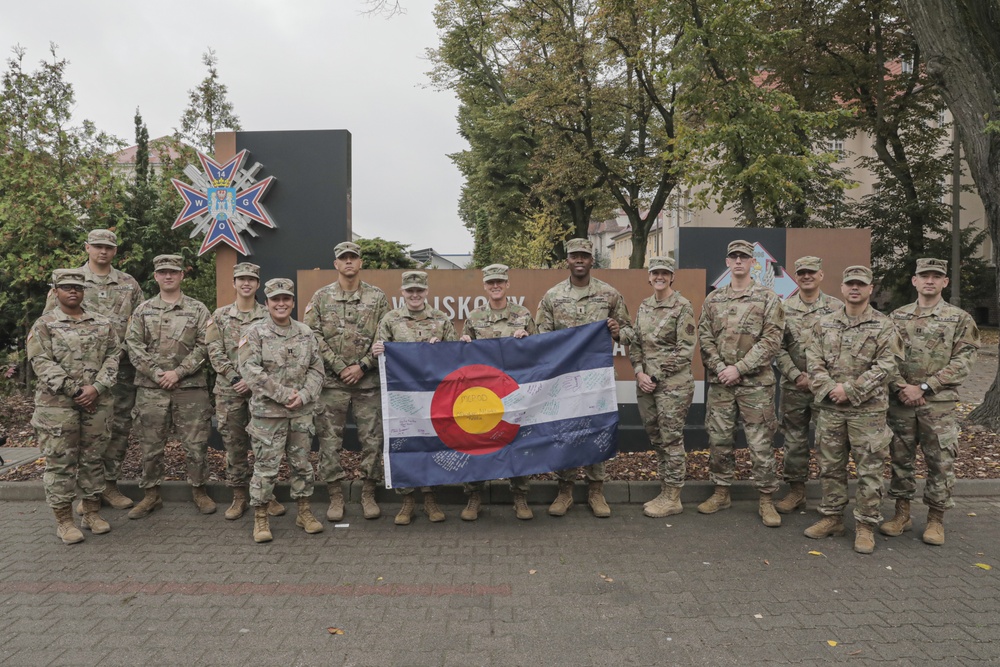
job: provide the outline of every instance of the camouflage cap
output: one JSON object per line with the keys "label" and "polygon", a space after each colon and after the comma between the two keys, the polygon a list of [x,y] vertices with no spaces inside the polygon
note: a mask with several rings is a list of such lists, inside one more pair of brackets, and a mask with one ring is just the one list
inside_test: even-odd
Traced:
{"label": "camouflage cap", "polygon": [[858,265],[846,267],[843,274],[843,283],[847,283],[851,281],[858,281],[868,285],[872,284],[873,276],[871,269],[867,267]]}
{"label": "camouflage cap", "polygon": [[89,231],[87,238],[87,244],[93,244],[104,245],[116,247],[118,246],[116,234],[113,231],[105,229],[97,229]]}
{"label": "camouflage cap", "polygon": [[675,270],[675,262],[671,257],[659,256],[650,258],[648,266],[648,271],[651,272],[655,270],[664,270],[673,273]]}
{"label": "camouflage cap", "polygon": [[260,279],[260,266],[249,262],[242,262],[236,264],[233,269],[233,275],[234,279],[240,277],[250,277]]}
{"label": "camouflage cap", "polygon": [[294,287],[294,283],[291,279],[283,278],[276,278],[266,281],[264,289],[266,298],[272,298],[281,295],[286,295],[295,296]]}
{"label": "camouflage cap", "polygon": [[493,264],[486,267],[482,270],[483,276],[483,283],[492,280],[508,280],[508,273],[509,267],[502,264]]}
{"label": "camouflage cap", "polygon": [[86,281],[83,272],[78,269],[55,269],[52,274],[52,286],[57,287],[63,285],[70,285],[85,286]]}
{"label": "camouflage cap", "polygon": [[728,244],[727,251],[727,255],[738,252],[746,255],[753,258],[754,252],[754,248],[753,244],[745,240],[734,240]]}
{"label": "camouflage cap", "polygon": [[916,263],[916,273],[918,274],[926,272],[936,272],[948,276],[948,261],[934,258],[919,258]]}
{"label": "camouflage cap", "polygon": [[402,289],[416,288],[425,290],[428,289],[428,276],[426,272],[420,271],[407,271],[402,274]]}
{"label": "camouflage cap", "polygon": [[339,258],[342,255],[348,253],[352,253],[360,257],[361,253],[360,246],[357,244],[349,241],[345,241],[336,245],[334,250],[335,258]]}
{"label": "camouflage cap", "polygon": [[814,256],[805,256],[796,260],[794,264],[795,270],[796,272],[801,271],[808,271],[817,272],[822,269],[822,259]]}
{"label": "camouflage cap", "polygon": [[593,256],[594,253],[593,244],[589,239],[579,238],[574,238],[567,241],[565,245],[565,248],[567,255],[574,252],[578,252],[587,253]]}
{"label": "camouflage cap", "polygon": [[181,255],[173,254],[166,254],[156,256],[153,261],[154,267],[154,271],[169,270],[184,271],[183,264],[183,259]]}

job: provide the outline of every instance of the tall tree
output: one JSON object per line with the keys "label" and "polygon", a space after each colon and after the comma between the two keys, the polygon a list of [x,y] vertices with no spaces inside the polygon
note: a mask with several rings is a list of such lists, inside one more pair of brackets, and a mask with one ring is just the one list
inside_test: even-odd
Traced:
{"label": "tall tree", "polygon": [[358,239],[362,259],[366,269],[412,269],[417,267],[416,262],[409,257],[407,253],[408,245],[386,240],[379,237]]}
{"label": "tall tree", "polygon": [[208,74],[197,87],[189,91],[189,103],[181,118],[180,128],[174,131],[178,138],[206,154],[214,155],[215,133],[222,130],[238,131],[242,129],[233,105],[228,99],[228,87],[220,81],[217,68],[218,57],[210,47],[202,56],[202,61],[208,70]]}
{"label": "tall tree", "polygon": [[[924,54],[928,72],[938,84],[959,128],[966,161],[985,207],[994,268],[1000,266],[1000,119],[1000,0],[901,0],[914,34]],[[972,420],[996,430],[1000,429],[1000,369],[981,406],[969,414]],[[997,271],[997,289],[1000,293],[1000,271]]]}

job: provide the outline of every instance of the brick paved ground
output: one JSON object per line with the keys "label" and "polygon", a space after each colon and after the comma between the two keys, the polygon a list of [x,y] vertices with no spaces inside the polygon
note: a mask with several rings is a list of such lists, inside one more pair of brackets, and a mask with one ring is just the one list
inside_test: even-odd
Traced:
{"label": "brick paved ground", "polygon": [[[959,499],[959,508],[947,516],[947,545],[927,548],[914,532],[890,541],[879,536],[875,555],[862,557],[851,550],[852,535],[815,542],[800,535],[815,514],[791,515],[780,530],[760,526],[755,503],[742,501],[716,516],[699,516],[690,506],[683,515],[661,520],[643,518],[639,504],[616,505],[611,520],[596,520],[578,505],[562,520],[539,515],[533,522],[517,522],[508,507],[488,507],[478,523],[462,523],[453,504],[446,524],[431,525],[422,517],[409,527],[394,527],[390,515],[372,523],[351,517],[351,526],[309,537],[295,527],[291,514],[273,521],[275,540],[270,546],[251,543],[249,517],[235,523],[194,514],[190,503],[172,503],[145,521],[128,521],[123,514],[105,509],[114,531],[68,548],[57,541],[49,510],[39,501],[0,501],[0,665],[532,665],[732,665],[829,663],[972,664],[1000,662],[1000,511],[1000,499]],[[920,506],[916,529],[922,530],[924,511]]]}

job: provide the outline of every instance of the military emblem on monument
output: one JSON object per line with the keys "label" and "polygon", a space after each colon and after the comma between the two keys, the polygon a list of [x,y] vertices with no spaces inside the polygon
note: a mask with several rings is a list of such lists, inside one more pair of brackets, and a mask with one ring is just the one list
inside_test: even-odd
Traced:
{"label": "military emblem on monument", "polygon": [[194,226],[190,236],[204,234],[204,239],[198,254],[203,254],[220,243],[225,243],[244,255],[251,255],[249,245],[241,235],[245,232],[254,237],[258,236],[250,225],[257,222],[271,228],[277,227],[260,200],[275,180],[273,175],[257,183],[255,176],[263,166],[256,162],[249,170],[242,167],[248,156],[248,151],[244,150],[222,166],[206,155],[198,153],[204,172],[189,164],[183,171],[195,187],[173,178],[173,184],[185,201],[185,205],[172,226],[173,230],[188,222],[193,222]]}

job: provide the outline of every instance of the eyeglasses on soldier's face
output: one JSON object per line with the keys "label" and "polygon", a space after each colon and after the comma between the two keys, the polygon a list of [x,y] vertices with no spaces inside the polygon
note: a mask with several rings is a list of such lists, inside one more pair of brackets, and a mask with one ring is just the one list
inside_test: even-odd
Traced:
{"label": "eyeglasses on soldier's face", "polygon": [[56,289],[66,292],[78,292],[82,293],[85,288],[80,285],[60,285]]}

